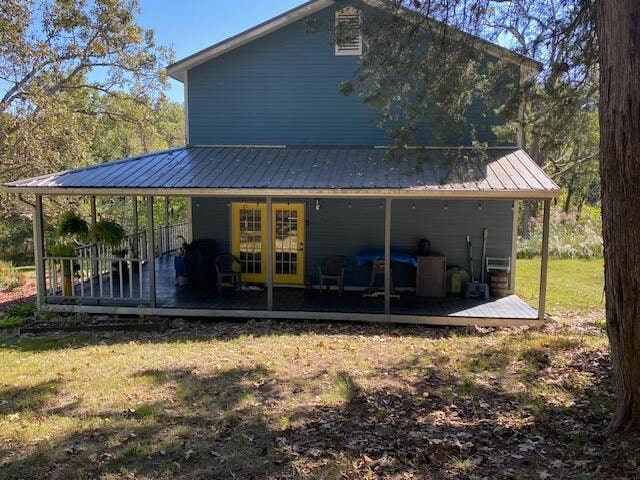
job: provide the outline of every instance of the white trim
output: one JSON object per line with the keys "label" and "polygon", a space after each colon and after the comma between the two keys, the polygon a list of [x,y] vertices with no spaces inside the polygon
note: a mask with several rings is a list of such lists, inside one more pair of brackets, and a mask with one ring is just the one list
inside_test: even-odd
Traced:
{"label": "white trim", "polygon": [[263,144],[265,145],[257,144],[199,144],[195,145],[190,145],[190,147],[197,148],[271,148],[278,149],[287,148],[287,145],[269,144]]}
{"label": "white trim", "polygon": [[[178,81],[184,81],[184,72],[194,67],[275,31],[327,7],[335,2],[331,0],[315,0],[284,13],[228,39],[185,58],[167,67],[167,74]],[[507,59],[518,64],[534,65],[539,68],[536,61],[489,42],[477,37],[479,42],[486,50],[499,58]],[[381,7],[382,2],[378,0],[362,0],[367,4],[374,7]]]}
{"label": "white trim", "polygon": [[555,198],[561,193],[561,189],[535,190],[481,190],[459,189],[421,189],[417,188],[397,189],[264,189],[238,188],[139,188],[98,188],[76,187],[72,188],[56,187],[14,187],[0,186],[0,192],[11,193],[27,193],[57,196],[80,195],[110,196],[121,195],[162,196],[166,195],[177,196],[226,197],[236,198],[243,197],[263,197],[270,196],[274,197],[335,198],[390,198],[461,199],[495,199],[510,200],[533,199],[550,199]]}
{"label": "white trim", "polygon": [[517,326],[543,326],[547,321],[534,318],[522,319],[510,318],[426,316],[393,314],[389,315],[379,314],[328,312],[284,311],[252,310],[225,310],[139,307],[68,305],[47,304],[41,309],[45,311],[64,312],[79,312],[96,314],[156,316],[229,318],[297,320],[298,319],[332,321],[344,321],[433,325],[448,326],[508,327]]}
{"label": "white trim", "polygon": [[513,200],[512,241],[511,264],[510,280],[509,281],[509,294],[515,294],[516,282],[517,255],[518,247],[517,242],[518,238],[519,214],[519,205],[518,201]]}

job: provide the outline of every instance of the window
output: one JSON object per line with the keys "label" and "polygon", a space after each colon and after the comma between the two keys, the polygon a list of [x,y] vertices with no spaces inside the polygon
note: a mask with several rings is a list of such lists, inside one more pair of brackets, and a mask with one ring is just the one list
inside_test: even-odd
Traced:
{"label": "window", "polygon": [[362,34],[361,30],[362,18],[360,11],[352,7],[347,7],[336,12],[336,36],[335,55],[362,55]]}

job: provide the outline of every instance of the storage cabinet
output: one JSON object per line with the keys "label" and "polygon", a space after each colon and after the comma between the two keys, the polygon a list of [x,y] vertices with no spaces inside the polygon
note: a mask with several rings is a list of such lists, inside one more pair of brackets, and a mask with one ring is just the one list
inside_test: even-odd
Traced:
{"label": "storage cabinet", "polygon": [[444,297],[446,294],[446,257],[436,256],[417,256],[417,263],[416,295],[426,297]]}

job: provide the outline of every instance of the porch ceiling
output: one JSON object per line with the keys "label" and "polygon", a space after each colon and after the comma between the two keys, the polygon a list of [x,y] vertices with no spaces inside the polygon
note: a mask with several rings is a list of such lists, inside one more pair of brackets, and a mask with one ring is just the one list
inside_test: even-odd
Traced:
{"label": "porch ceiling", "polygon": [[234,196],[353,196],[483,198],[549,198],[557,196],[560,189],[535,163],[525,151],[515,148],[492,148],[481,151],[469,149],[418,148],[399,151],[382,148],[361,147],[345,148],[225,146],[182,147],[180,148],[3,184],[6,192],[68,195],[73,194],[107,194]]}

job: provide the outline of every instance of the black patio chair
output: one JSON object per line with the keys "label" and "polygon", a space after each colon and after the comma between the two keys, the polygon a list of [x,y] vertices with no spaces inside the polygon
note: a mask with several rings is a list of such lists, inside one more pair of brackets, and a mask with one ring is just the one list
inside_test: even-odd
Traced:
{"label": "black patio chair", "polygon": [[241,263],[238,258],[230,254],[217,255],[215,259],[216,281],[218,293],[222,293],[222,286],[230,286],[237,290],[240,288],[241,280]]}
{"label": "black patio chair", "polygon": [[342,295],[344,288],[344,273],[348,263],[348,258],[343,256],[333,256],[323,259],[319,267],[319,275],[320,293],[322,293],[324,284],[329,290],[329,283],[325,282],[336,282],[338,288],[339,296]]}

